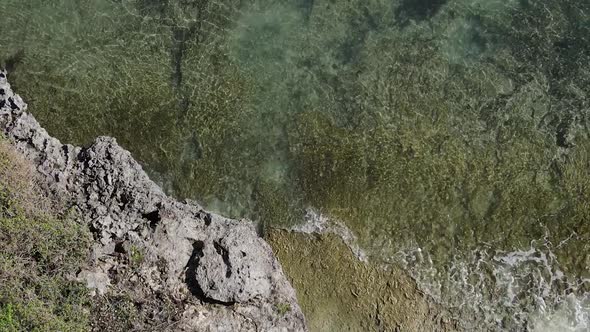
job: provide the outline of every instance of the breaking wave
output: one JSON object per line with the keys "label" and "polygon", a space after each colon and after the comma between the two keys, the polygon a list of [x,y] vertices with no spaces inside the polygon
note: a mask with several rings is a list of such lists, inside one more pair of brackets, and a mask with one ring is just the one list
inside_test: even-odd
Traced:
{"label": "breaking wave", "polygon": [[454,257],[451,264],[446,268],[437,268],[428,253],[418,248],[401,252],[396,257],[416,281],[422,290],[451,311],[463,329],[468,330],[503,331],[568,332],[588,331],[590,327],[590,304],[589,279],[572,279],[567,277],[552,250],[551,242],[545,240],[531,242],[530,247],[524,250],[505,251],[484,247],[474,250],[467,255]]}

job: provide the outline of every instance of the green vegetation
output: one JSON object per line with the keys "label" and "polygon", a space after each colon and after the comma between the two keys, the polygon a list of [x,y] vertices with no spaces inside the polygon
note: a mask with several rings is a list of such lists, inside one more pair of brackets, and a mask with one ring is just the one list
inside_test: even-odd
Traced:
{"label": "green vegetation", "polygon": [[90,240],[88,232],[69,215],[60,216],[50,210],[35,181],[34,170],[13,148],[4,141],[0,140],[0,331],[87,331],[89,320],[89,298],[84,285],[74,281],[76,271],[84,266]]}
{"label": "green vegetation", "polygon": [[286,303],[281,303],[276,306],[277,313],[278,311],[279,316],[283,316],[290,311],[291,311],[291,307],[290,304]]}
{"label": "green vegetation", "polygon": [[12,304],[8,304],[4,306],[3,305],[2,312],[0,312],[0,329],[3,331],[17,331],[17,324],[14,319],[14,316]]}
{"label": "green vegetation", "polygon": [[139,267],[143,261],[144,259],[143,253],[140,251],[142,250],[137,247],[138,246],[132,245],[130,249],[130,265],[134,267]]}

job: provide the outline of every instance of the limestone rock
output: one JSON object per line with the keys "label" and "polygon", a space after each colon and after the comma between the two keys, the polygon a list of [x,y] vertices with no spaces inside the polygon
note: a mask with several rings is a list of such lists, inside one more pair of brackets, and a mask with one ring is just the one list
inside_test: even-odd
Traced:
{"label": "limestone rock", "polygon": [[244,238],[240,235],[254,232],[250,223],[241,222],[235,222],[230,233],[227,228],[221,228],[211,225],[217,229],[211,232],[216,235],[199,243],[193,263],[195,267],[194,281],[200,286],[203,293],[206,297],[217,301],[228,302],[244,302],[270,296],[272,289],[271,280],[265,270],[260,267],[273,266],[274,262],[266,255],[259,255],[256,248],[264,247],[269,250],[268,245],[259,238],[252,237]]}
{"label": "limestone rock", "polygon": [[86,282],[88,289],[90,289],[92,295],[97,295],[95,294],[104,295],[107,291],[109,285],[110,287],[110,280],[107,274],[101,271],[96,271],[82,270],[78,275],[78,280],[81,281]]}

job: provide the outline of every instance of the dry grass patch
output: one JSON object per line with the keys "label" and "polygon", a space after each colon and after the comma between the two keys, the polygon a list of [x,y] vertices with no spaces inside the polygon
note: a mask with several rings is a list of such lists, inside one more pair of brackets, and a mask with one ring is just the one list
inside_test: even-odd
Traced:
{"label": "dry grass patch", "polygon": [[39,178],[32,164],[23,157],[11,144],[0,138],[0,208],[2,208],[2,214],[14,215],[20,213],[24,213],[27,217],[37,216],[41,214],[50,214],[56,212],[56,208],[48,197],[44,193],[40,184]]}
{"label": "dry grass patch", "polygon": [[85,264],[90,241],[88,230],[84,226],[77,223],[73,214],[58,215],[50,208],[51,200],[43,195],[43,190],[38,181],[33,166],[22,157],[8,142],[0,140],[0,331],[88,331],[89,300],[85,286],[72,280],[75,274]]}

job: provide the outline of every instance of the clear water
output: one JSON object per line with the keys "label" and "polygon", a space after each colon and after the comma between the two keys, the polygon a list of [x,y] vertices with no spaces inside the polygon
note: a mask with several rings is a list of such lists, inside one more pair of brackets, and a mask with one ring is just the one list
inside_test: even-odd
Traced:
{"label": "clear water", "polygon": [[32,111],[50,132],[67,142],[82,144],[99,135],[113,135],[140,160],[151,175],[171,194],[196,200],[226,215],[251,217],[264,227],[300,225],[313,213],[341,222],[337,228],[359,247],[354,252],[375,262],[403,265],[424,290],[455,313],[466,330],[587,331],[590,252],[590,135],[590,3],[586,0],[438,0],[362,0],[342,1],[320,0],[183,1],[177,0],[0,0],[0,59],[10,71],[13,87],[26,98]]}

